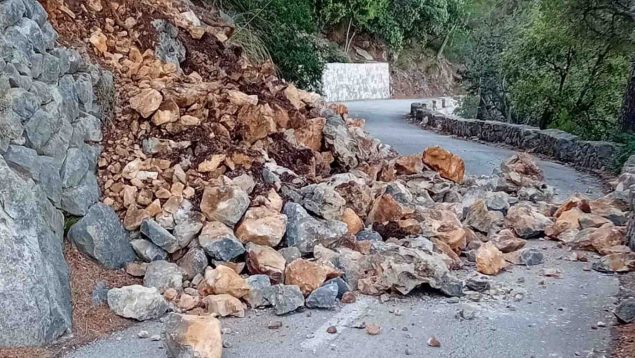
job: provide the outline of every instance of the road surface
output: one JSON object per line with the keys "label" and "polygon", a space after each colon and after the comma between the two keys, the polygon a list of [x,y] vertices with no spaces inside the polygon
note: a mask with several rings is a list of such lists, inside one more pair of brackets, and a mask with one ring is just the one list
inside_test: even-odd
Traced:
{"label": "road surface", "polygon": [[[360,296],[356,303],[342,306],[334,310],[310,310],[278,318],[269,310],[249,310],[246,318],[222,319],[222,325],[229,331],[223,335],[228,347],[224,351],[224,358],[241,357],[309,357],[332,358],[347,357],[389,358],[402,357],[504,358],[513,357],[597,357],[610,356],[610,327],[596,327],[600,321],[610,326],[618,285],[617,277],[584,270],[584,263],[567,261],[567,252],[552,242],[534,240],[528,245],[544,251],[546,263],[530,268],[515,266],[507,272],[492,278],[495,286],[508,293],[475,301],[463,297],[458,304],[433,293],[421,291],[407,297],[394,297],[383,303],[377,298]],[[405,154],[421,152],[425,146],[441,145],[466,159],[468,174],[489,174],[501,161],[513,154],[510,150],[459,140],[425,131],[406,122],[402,117],[409,109],[410,101],[393,101],[350,103],[351,113],[366,117],[369,131]],[[160,341],[136,338],[139,330],[148,330],[151,335],[162,333],[161,322],[145,322],[67,354],[68,358],[90,358],[113,357],[122,358],[167,357]],[[597,179],[558,164],[540,161],[548,181],[563,193],[589,190],[591,194],[600,195],[600,185]],[[361,322],[381,325],[381,335],[371,337],[358,327]],[[469,320],[459,319],[456,314],[467,305],[476,311],[476,318]],[[555,268],[561,273],[559,278],[544,277],[541,273],[546,268]],[[426,340],[433,335],[442,343],[440,348],[427,347]],[[282,328],[273,331],[267,328],[270,321],[283,322]],[[336,335],[325,333],[331,325],[338,327]]]}

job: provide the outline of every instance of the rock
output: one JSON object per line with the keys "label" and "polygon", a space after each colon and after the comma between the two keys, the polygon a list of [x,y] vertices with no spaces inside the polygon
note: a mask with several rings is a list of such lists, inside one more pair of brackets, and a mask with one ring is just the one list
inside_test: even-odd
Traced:
{"label": "rock", "polygon": [[300,191],[302,198],[301,204],[308,211],[325,219],[336,220],[340,220],[343,216],[346,203],[345,199],[341,197],[339,193],[332,186],[327,183],[321,183],[319,184],[314,184],[303,187]]}
{"label": "rock", "polygon": [[282,255],[272,248],[267,246],[262,246],[251,243],[247,243],[247,259],[246,263],[250,274],[264,274],[270,277],[274,284],[280,283],[284,281],[283,277],[286,264],[286,260]]}
{"label": "rock", "polygon": [[515,235],[513,231],[508,229],[504,229],[497,234],[493,235],[490,240],[501,252],[506,253],[516,251],[520,249],[526,245],[526,241],[519,238]]}
{"label": "rock", "polygon": [[207,313],[213,313],[217,314],[222,317],[231,316],[242,318],[245,316],[245,306],[239,299],[232,296],[228,294],[221,294],[217,295],[211,295],[204,298],[203,301],[207,308]]}
{"label": "rock", "polygon": [[304,254],[312,253],[314,245],[320,244],[327,246],[333,243],[342,237],[347,233],[348,229],[345,223],[339,221],[329,220],[321,220],[311,217],[301,205],[289,201],[284,207],[284,213],[288,218],[285,236],[286,241],[289,247],[296,247]]}
{"label": "rock", "polygon": [[283,315],[294,311],[303,306],[304,306],[304,295],[298,286],[294,285],[275,285],[264,289],[264,297],[274,308],[276,315]]}
{"label": "rock", "polygon": [[491,282],[490,281],[487,277],[479,275],[469,277],[466,281],[466,287],[474,291],[481,292],[483,292],[489,290],[491,286]]}
{"label": "rock", "polygon": [[433,169],[439,172],[442,177],[450,180],[456,183],[462,183],[464,178],[465,168],[464,161],[459,157],[439,147],[432,147],[426,149],[423,153],[423,157],[422,159],[424,163]]}
{"label": "rock", "polygon": [[356,235],[358,233],[364,228],[364,224],[360,217],[350,208],[346,208],[340,220],[347,225],[348,229],[348,234],[352,235]]}
{"label": "rock", "polygon": [[324,143],[326,148],[331,150],[339,165],[348,169],[357,167],[358,163],[357,155],[358,147],[356,141],[349,131],[343,119],[338,116],[327,116],[326,123],[323,132]]}
{"label": "rock", "polygon": [[153,261],[147,266],[146,273],[143,284],[146,287],[153,287],[158,289],[162,292],[170,288],[180,291],[183,289],[183,270],[176,264],[160,260],[162,261]]}
{"label": "rock", "polygon": [[154,89],[149,88],[149,89],[142,90],[139,94],[131,98],[130,99],[130,107],[138,113],[144,118],[149,118],[160,106],[163,100],[163,97],[160,92]]}
{"label": "rock", "polygon": [[256,207],[248,209],[243,219],[237,228],[236,233],[241,242],[245,243],[250,242],[260,245],[264,245],[274,247],[278,245],[282,239],[286,230],[287,220],[287,216],[266,207]]}
{"label": "rock", "polygon": [[[353,266],[349,268],[344,268],[345,276],[349,278],[349,282],[357,282],[357,287],[363,294],[378,295],[390,291],[396,291],[405,296],[415,288],[425,284],[450,296],[462,296],[462,283],[450,274],[449,270],[441,255],[436,253],[414,248],[408,248],[390,243],[376,243],[371,257],[366,258],[372,263],[372,268],[366,268],[364,262],[358,259],[354,261],[344,255],[340,257],[340,265]],[[369,272],[355,281],[354,276],[360,277],[360,272]],[[357,265],[352,264],[357,261]]]}
{"label": "rock", "polygon": [[207,223],[202,230],[201,234],[199,235],[198,240],[201,246],[209,256],[217,260],[226,261],[231,261],[245,253],[245,249],[243,245],[234,235],[233,231],[222,223],[218,221],[213,221]]}
{"label": "rock", "polygon": [[543,253],[536,249],[532,248],[528,249],[524,249],[520,251],[519,256],[519,265],[532,266],[542,264],[544,261],[544,257]]}
{"label": "rock", "polygon": [[483,274],[490,275],[497,275],[506,265],[502,252],[492,243],[489,242],[484,244],[477,250],[476,255],[476,265],[477,271]]}
{"label": "rock", "polygon": [[509,204],[510,198],[508,193],[502,192],[487,192],[485,199],[486,205],[489,210],[502,212],[505,215],[510,207],[510,202]]}
{"label": "rock", "polygon": [[597,271],[610,273],[611,272],[627,272],[635,270],[635,253],[614,253],[616,254],[611,254],[601,257],[598,262],[593,263],[592,268]]}
{"label": "rock", "polygon": [[127,264],[126,265],[125,269],[126,273],[134,277],[144,277],[147,269],[147,263],[143,262],[132,262]]}
{"label": "rock", "polygon": [[145,219],[141,224],[141,233],[155,244],[161,248],[169,253],[174,253],[180,249],[179,244],[177,238],[168,231],[162,227],[155,221],[152,219]]}
{"label": "rock", "polygon": [[491,230],[495,230],[497,226],[501,226],[503,220],[502,215],[498,212],[489,212],[484,200],[479,200],[467,208],[466,217],[463,224],[483,233],[488,234]]}
{"label": "rock", "polygon": [[204,281],[199,284],[199,292],[202,296],[206,296],[210,294],[214,294],[218,295],[223,294],[228,294],[237,298],[241,298],[249,294],[250,287],[245,280],[237,272],[226,266],[216,266],[216,269],[206,268],[205,277]]}
{"label": "rock", "polygon": [[222,344],[221,327],[220,321],[211,315],[206,315],[202,316],[171,313],[167,318],[165,322],[165,345],[169,357],[192,358],[221,358],[223,348]]}
{"label": "rock", "polygon": [[180,296],[178,301],[177,303],[177,307],[184,311],[188,311],[193,309],[195,308],[199,305],[200,301],[199,297],[197,296],[191,296],[185,293]]}
{"label": "rock", "polygon": [[140,321],[156,319],[164,315],[168,309],[168,304],[160,293],[158,289],[153,287],[145,287],[138,285],[133,285],[120,288],[114,288],[109,290],[107,296],[108,305],[113,312],[118,315],[127,318],[131,318]]}
{"label": "rock", "polygon": [[478,309],[477,307],[470,304],[463,304],[457,316],[462,319],[467,320],[472,320],[476,318]]}
{"label": "rock", "polygon": [[248,295],[244,297],[244,300],[253,308],[263,307],[269,305],[269,303],[265,298],[265,292],[266,288],[271,286],[270,278],[266,275],[250,275],[246,280],[250,290]]}
{"label": "rock", "polygon": [[199,248],[191,248],[184,256],[177,261],[177,263],[184,272],[184,278],[187,280],[191,280],[198,274],[204,274],[205,269],[208,265],[208,260],[206,255],[203,249]]}
{"label": "rock", "polygon": [[375,336],[380,334],[381,332],[381,328],[379,325],[373,324],[366,324],[366,332],[368,335]]}
{"label": "rock", "polygon": [[127,263],[135,260],[136,256],[128,240],[128,234],[122,225],[119,218],[112,208],[101,203],[97,203],[90,208],[87,214],[71,227],[68,233],[68,237],[80,251],[94,259],[101,264],[109,268],[116,269],[121,268]]}
{"label": "rock", "polygon": [[286,266],[285,273],[285,285],[297,285],[305,296],[306,296],[321,286],[328,278],[332,278],[338,274],[336,270],[323,264],[302,259],[297,259]]}
{"label": "rock", "polygon": [[286,262],[290,262],[294,261],[294,260],[302,257],[302,253],[300,251],[297,247],[285,247],[287,248],[282,248],[278,250],[278,251],[284,258]]}
{"label": "rock", "polygon": [[337,285],[338,290],[337,299],[341,299],[343,295],[347,292],[351,291],[351,287],[350,286],[345,280],[340,277],[337,277],[332,279],[328,280],[324,283],[324,286],[328,285],[333,283]]}
{"label": "rock", "polygon": [[331,283],[320,287],[315,290],[307,297],[306,302],[306,306],[309,308],[334,308],[337,304],[338,288],[337,283],[333,282]]}
{"label": "rock", "polygon": [[337,328],[334,326],[329,326],[326,331],[327,333],[332,334],[336,334],[337,332]]}
{"label": "rock", "polygon": [[347,292],[342,296],[341,301],[341,303],[346,304],[348,304],[356,302],[356,297],[354,293],[352,292]]}
{"label": "rock", "polygon": [[269,323],[267,327],[269,329],[280,329],[283,325],[284,324],[280,321],[273,321]]}
{"label": "rock", "polygon": [[601,216],[594,214],[582,214],[579,219],[579,223],[582,229],[593,228],[598,228],[606,224],[612,224],[611,221]]}
{"label": "rock", "polygon": [[623,226],[627,224],[628,220],[628,216],[625,212],[614,206],[614,204],[609,200],[603,199],[599,199],[590,202],[591,213],[598,215],[611,221],[614,225],[619,226]]}
{"label": "rock", "polygon": [[150,241],[143,239],[136,239],[131,241],[130,240],[130,245],[139,257],[146,262],[150,262],[160,260],[167,260],[167,253],[159,247]]}
{"label": "rock", "polygon": [[624,323],[625,324],[635,322],[635,298],[630,298],[622,301],[615,309],[614,313],[620,323]]}
{"label": "rock", "polygon": [[518,204],[509,209],[505,222],[507,226],[511,227],[520,238],[527,239],[535,238],[544,235],[545,229],[551,225],[552,221],[544,215],[536,211],[530,206],[522,204]]}
{"label": "rock", "polygon": [[441,347],[441,343],[438,340],[438,339],[433,336],[427,340],[427,345],[430,347],[437,348]]}
{"label": "rock", "polygon": [[201,231],[203,224],[195,214],[190,214],[181,220],[177,220],[177,223],[173,230],[173,234],[177,241],[178,248],[185,248],[197,235]]}
{"label": "rock", "polygon": [[249,206],[250,201],[247,192],[236,186],[223,186],[221,187],[207,187],[205,188],[200,206],[201,210],[209,220],[214,220],[219,221],[232,228],[242,217]]}
{"label": "rock", "polygon": [[383,241],[383,240],[380,234],[370,229],[365,229],[361,231],[356,235],[357,242],[358,241]]}
{"label": "rock", "polygon": [[396,199],[392,194],[384,193],[374,201],[366,220],[367,224],[379,223],[381,224],[389,222],[394,222],[400,220],[413,212],[412,208]]}
{"label": "rock", "polygon": [[625,228],[621,227],[616,227],[611,224],[608,224],[602,227],[587,229],[581,231],[576,235],[574,241],[570,243],[575,249],[591,250],[595,251],[603,255],[608,253],[613,246],[625,244]]}

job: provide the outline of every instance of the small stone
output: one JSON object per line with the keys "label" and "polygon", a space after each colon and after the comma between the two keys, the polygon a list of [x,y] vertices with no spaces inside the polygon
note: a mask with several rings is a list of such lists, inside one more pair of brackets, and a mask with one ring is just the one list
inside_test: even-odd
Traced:
{"label": "small stone", "polygon": [[161,336],[159,335],[153,335],[149,338],[153,341],[161,341]]}
{"label": "small stone", "polygon": [[406,347],[405,354],[406,355],[411,356],[409,355],[414,355],[414,353],[411,349],[407,348]]}
{"label": "small stone", "polygon": [[326,309],[335,307],[337,303],[338,288],[336,282],[331,283],[323,286],[315,290],[310,294],[306,300],[306,306],[309,308],[324,308]]}
{"label": "small stone", "polygon": [[427,340],[427,345],[430,347],[438,348],[442,346],[441,345],[440,341],[438,341],[438,339],[433,336]]}
{"label": "small stone", "polygon": [[487,291],[491,286],[490,280],[484,276],[480,275],[476,275],[471,277],[466,280],[466,287],[474,291],[481,292]]}
{"label": "small stone", "polygon": [[267,327],[270,329],[280,329],[283,325],[284,324],[280,321],[273,321],[269,323]]}
{"label": "small stone", "polygon": [[160,317],[168,310],[168,304],[160,293],[158,289],[154,288],[145,287],[138,285],[133,285],[120,288],[114,288],[108,291],[107,298],[110,309],[118,315],[126,318],[130,318],[141,321],[151,319],[155,319]]}
{"label": "small stone", "polygon": [[366,330],[367,334],[372,336],[379,335],[381,331],[381,327],[379,325],[373,324],[366,324]]}
{"label": "small stone", "polygon": [[522,249],[519,255],[520,265],[532,266],[542,264],[544,261],[544,257],[543,253],[533,248],[528,249]]}
{"label": "small stone", "polygon": [[326,332],[330,334],[336,334],[337,332],[337,328],[335,326],[331,326],[327,328]]}
{"label": "small stone", "polygon": [[223,346],[223,348],[231,348],[232,346],[232,345],[229,341],[225,340],[224,340],[222,344]]}
{"label": "small stone", "polygon": [[347,292],[342,296],[341,301],[344,304],[350,304],[356,302],[356,297],[354,293],[352,292]]}
{"label": "small stone", "polygon": [[274,308],[276,315],[283,315],[294,311],[304,306],[304,296],[298,286],[294,285],[276,285],[265,288],[264,293],[265,298]]}
{"label": "small stone", "polygon": [[144,339],[150,337],[149,332],[145,331],[146,330],[142,330],[138,332],[137,337],[141,339]]}
{"label": "small stone", "polygon": [[606,327],[607,325],[606,323],[602,321],[598,321],[596,325],[599,327]]}

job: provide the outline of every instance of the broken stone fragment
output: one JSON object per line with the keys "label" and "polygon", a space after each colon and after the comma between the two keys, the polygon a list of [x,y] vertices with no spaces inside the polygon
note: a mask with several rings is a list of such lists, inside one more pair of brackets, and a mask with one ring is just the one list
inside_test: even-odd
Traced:
{"label": "broken stone fragment", "polygon": [[229,294],[237,298],[241,298],[247,295],[250,289],[246,281],[235,271],[229,267],[220,265],[213,269],[210,267],[207,268],[205,274],[205,279],[199,285],[199,292],[203,297],[211,294]]}
{"label": "broken stone fragment", "polygon": [[276,247],[282,239],[286,230],[287,222],[287,216],[267,207],[256,207],[248,209],[236,230],[236,234],[240,241],[244,243],[250,242],[260,245],[264,245],[272,247]]}
{"label": "broken stone fragment", "polygon": [[167,260],[167,252],[160,248],[150,241],[143,239],[136,239],[131,241],[130,240],[130,244],[138,256],[144,261],[149,262],[160,260]]}
{"label": "broken stone fragment", "polygon": [[230,185],[226,185],[219,187],[207,187],[205,188],[200,206],[201,210],[209,220],[214,220],[219,221],[230,227],[234,227],[235,224],[238,223],[249,206],[250,201],[247,193],[239,187]]}
{"label": "broken stone fragment", "polygon": [[264,274],[270,277],[273,283],[275,284],[284,282],[284,274],[286,263],[285,258],[273,248],[266,246],[257,245],[252,243],[247,243],[247,259],[246,263],[250,274]]}
{"label": "broken stone fragment", "polygon": [[479,200],[467,208],[466,217],[463,224],[472,228],[482,233],[487,234],[502,226],[503,218],[502,213],[495,211],[490,212],[487,208],[485,200]]}
{"label": "broken stone fragment", "polygon": [[355,235],[361,231],[364,227],[364,224],[360,217],[350,208],[346,208],[343,213],[341,220],[343,222],[347,225],[348,229],[348,234]]}
{"label": "broken stone fragment", "polygon": [[300,191],[302,198],[302,205],[308,211],[325,219],[338,220],[341,218],[344,212],[346,201],[332,186],[327,183],[322,183],[318,184],[314,184],[303,187]]}
{"label": "broken stone fragment", "polygon": [[504,229],[497,234],[493,235],[490,240],[501,252],[506,253],[516,251],[520,249],[526,245],[526,241],[519,238],[514,234],[512,230]]}
{"label": "broken stone fragment", "polygon": [[165,324],[165,344],[167,352],[170,357],[193,358],[221,358],[223,348],[220,321],[212,315],[203,315],[203,316],[172,313],[167,317]]}
{"label": "broken stone fragment", "polygon": [[320,220],[313,217],[300,205],[289,201],[284,207],[283,213],[287,216],[287,226],[285,236],[288,247],[296,247],[304,254],[312,253],[314,245],[321,244],[327,246],[331,245],[339,239],[346,235],[348,228],[345,223],[333,220]]}
{"label": "broken stone fragment", "polygon": [[298,286],[294,285],[282,285],[281,284],[264,288],[264,297],[274,308],[276,315],[283,315],[294,311],[303,306],[305,302],[304,295]]}
{"label": "broken stone fragment", "polygon": [[544,215],[538,212],[530,206],[525,204],[519,204],[510,208],[507,214],[505,222],[507,226],[512,228],[518,237],[525,239],[530,239],[539,237],[544,235],[545,229],[551,225],[552,221]]}
{"label": "broken stone fragment", "polygon": [[615,309],[614,314],[618,318],[619,322],[625,324],[635,322],[635,298],[630,298],[622,301]]}
{"label": "broken stone fragment", "polygon": [[611,254],[601,257],[597,262],[593,263],[592,268],[597,271],[602,272],[629,272],[635,270],[635,253],[630,252],[628,253],[619,253]]}
{"label": "broken stone fragment", "polygon": [[184,273],[184,278],[187,280],[191,280],[198,274],[203,274],[205,270],[208,265],[208,259],[203,249],[197,247],[193,247],[181,258],[177,262],[177,263]]}
{"label": "broken stone fragment", "polygon": [[285,247],[287,248],[282,248],[277,251],[284,257],[285,261],[289,263],[290,262],[294,261],[294,260],[302,257],[302,253],[300,251],[297,247]]}
{"label": "broken stone fragment", "polygon": [[306,302],[306,306],[309,308],[321,308],[326,309],[333,308],[337,305],[338,287],[336,283],[332,282],[316,289],[307,297]]}
{"label": "broken stone fragment", "polygon": [[251,275],[246,279],[247,283],[250,288],[249,294],[242,298],[253,308],[263,307],[269,305],[269,302],[265,298],[265,289],[271,286],[270,278],[266,275]]}
{"label": "broken stone fragment", "polygon": [[570,243],[572,247],[578,249],[595,251],[603,255],[608,254],[612,247],[619,245],[623,245],[625,242],[625,227],[617,227],[610,223],[598,228],[591,228],[580,231],[575,237],[574,241]]}
{"label": "broken stone fragment", "polygon": [[328,280],[324,283],[324,286],[328,285],[333,283],[337,285],[338,290],[337,297],[339,299],[341,299],[344,294],[351,291],[351,287],[350,286],[344,279],[340,277],[337,277],[332,279]]}
{"label": "broken stone fragment", "polygon": [[487,242],[478,249],[476,253],[476,265],[477,271],[483,274],[488,275],[497,275],[506,265],[503,254],[493,243]]}
{"label": "broken stone fragment", "polygon": [[175,236],[165,229],[152,219],[147,219],[142,222],[141,227],[141,233],[151,241],[158,246],[169,253],[173,253],[177,251],[179,247],[178,241]]}
{"label": "broken stone fragment", "polygon": [[228,294],[220,294],[218,295],[211,295],[204,297],[203,302],[207,308],[207,312],[217,314],[222,317],[231,316],[242,318],[245,316],[245,306],[239,299],[232,296]]}
{"label": "broken stone fragment", "polygon": [[242,243],[234,236],[234,232],[228,227],[219,221],[213,221],[206,224],[198,238],[199,243],[208,255],[214,259],[222,261],[232,261],[244,253],[245,249]]}
{"label": "broken stone fragment", "polygon": [[305,296],[307,296],[322,285],[327,279],[338,276],[338,272],[334,268],[322,263],[309,261],[302,259],[298,259],[288,264],[285,270],[285,284],[298,286]]}
{"label": "broken stone fragment", "polygon": [[110,289],[107,294],[107,299],[110,309],[117,315],[127,318],[131,318],[140,321],[159,318],[164,315],[168,308],[167,303],[157,288],[151,287],[145,287],[138,285],[132,285],[119,288]]}
{"label": "broken stone fragment", "polygon": [[180,291],[183,289],[183,270],[176,264],[161,260],[159,261],[154,261],[148,264],[144,278],[144,282],[143,283],[145,287],[153,287],[162,292],[171,288]]}
{"label": "broken stone fragment", "polygon": [[473,291],[482,292],[489,290],[491,286],[491,283],[489,279],[485,276],[480,275],[476,274],[476,275],[469,277],[466,281],[466,287]]}
{"label": "broken stone fragment", "polygon": [[149,88],[149,89],[142,90],[139,94],[131,98],[130,99],[130,107],[137,112],[144,118],[149,118],[160,106],[163,100],[163,97],[160,92],[154,89]]}
{"label": "broken stone fragment", "polygon": [[424,163],[434,170],[438,171],[441,176],[454,182],[459,184],[463,182],[465,171],[465,165],[462,159],[446,150],[439,147],[432,147],[426,149],[423,153],[422,159]]}

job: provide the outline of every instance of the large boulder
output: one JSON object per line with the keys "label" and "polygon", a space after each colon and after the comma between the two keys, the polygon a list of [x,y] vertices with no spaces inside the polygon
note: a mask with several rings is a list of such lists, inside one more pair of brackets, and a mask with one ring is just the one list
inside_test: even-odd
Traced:
{"label": "large boulder", "polygon": [[222,354],[223,346],[220,321],[212,315],[206,315],[202,316],[171,313],[167,318],[165,322],[165,344],[169,356],[183,358],[221,358]]}
{"label": "large boulder", "polygon": [[209,220],[214,220],[219,221],[230,227],[232,227],[238,223],[249,206],[250,200],[248,195],[244,190],[237,186],[231,185],[224,185],[226,186],[208,187],[205,188],[200,205],[201,210]]}
{"label": "large boulder", "polygon": [[141,321],[159,318],[167,312],[168,308],[168,304],[157,288],[151,287],[145,287],[138,285],[132,285],[119,288],[110,289],[107,294],[107,301],[110,308],[115,314],[126,318],[130,318]]}
{"label": "large boulder", "polygon": [[322,183],[318,184],[314,184],[303,187],[299,192],[303,196],[302,200],[302,204],[308,211],[325,219],[338,220],[340,219],[345,209],[346,201],[332,186],[326,183]]}
{"label": "large boulder", "polygon": [[523,204],[519,204],[510,208],[506,217],[506,225],[513,229],[513,230],[520,238],[527,239],[537,238],[544,235],[546,229],[552,225],[552,221],[547,217],[528,205]]}
{"label": "large boulder", "polygon": [[199,243],[208,255],[214,259],[222,261],[231,261],[244,253],[245,249],[243,245],[235,236],[233,231],[224,224],[218,221],[213,221],[206,224],[198,238]]}
{"label": "large boulder", "polygon": [[288,247],[296,247],[304,254],[312,253],[315,245],[320,244],[328,246],[347,234],[348,228],[346,224],[340,221],[332,220],[323,220],[317,219],[308,214],[306,210],[300,205],[289,201],[285,206],[283,211],[287,218],[287,226],[285,236]]}
{"label": "large boulder", "polygon": [[10,168],[0,156],[0,177],[2,181],[0,188],[0,263],[0,295],[4,307],[0,312],[0,346],[29,346],[49,343],[71,329],[71,302],[68,270],[63,254],[63,215],[52,206],[43,190],[31,180],[25,180]]}
{"label": "large boulder", "polygon": [[423,152],[423,156],[422,158],[423,162],[431,168],[439,172],[442,177],[450,180],[456,183],[462,183],[465,175],[465,165],[463,159],[440,147],[432,147],[427,149]]}
{"label": "large boulder", "polygon": [[68,233],[68,237],[81,252],[89,256],[108,268],[117,269],[122,267],[127,263],[135,260],[136,256],[128,239],[128,235],[117,215],[111,207],[101,203],[97,203],[90,208],[86,216],[85,216],[72,226]]}
{"label": "large boulder", "polygon": [[251,243],[247,244],[247,259],[246,263],[248,269],[251,274],[264,274],[269,276],[274,283],[279,283],[283,282],[283,276],[286,264],[285,258],[276,250],[268,246],[263,246]]}
{"label": "large boulder", "polygon": [[305,296],[307,296],[322,285],[326,280],[338,276],[339,274],[333,267],[319,262],[315,262],[302,259],[296,259],[288,265],[285,270],[285,284],[290,285],[295,285],[299,287]]}
{"label": "large boulder", "polygon": [[260,245],[265,245],[273,247],[277,246],[282,239],[286,230],[287,220],[287,216],[267,207],[255,207],[247,210],[243,219],[236,230],[236,234],[240,241],[244,243],[250,242]]}
{"label": "large boulder", "polygon": [[144,277],[144,286],[157,288],[162,292],[171,288],[180,291],[183,289],[183,282],[184,270],[182,269],[176,264],[161,260],[151,262],[147,267],[145,276]]}

